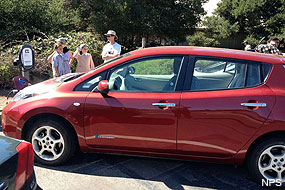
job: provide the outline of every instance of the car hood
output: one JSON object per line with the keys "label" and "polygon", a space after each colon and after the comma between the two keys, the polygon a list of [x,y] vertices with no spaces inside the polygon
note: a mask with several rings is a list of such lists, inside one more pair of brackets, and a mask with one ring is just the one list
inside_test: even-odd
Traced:
{"label": "car hood", "polygon": [[71,73],[59,77],[47,80],[33,85],[28,86],[21,90],[13,97],[12,101],[16,101],[34,96],[43,94],[48,93],[54,90],[58,87],[65,82],[67,82],[75,79],[82,75],[84,73]]}

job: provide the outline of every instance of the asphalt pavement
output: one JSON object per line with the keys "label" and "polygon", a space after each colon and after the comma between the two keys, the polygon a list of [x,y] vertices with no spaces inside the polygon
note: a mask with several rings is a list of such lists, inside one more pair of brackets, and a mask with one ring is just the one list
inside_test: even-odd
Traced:
{"label": "asphalt pavement", "polygon": [[[230,165],[189,161],[152,158],[108,154],[90,153],[85,153],[77,152],[73,158],[67,164],[60,166],[46,166],[35,163],[35,172],[39,186],[44,190],[103,190],[166,190],[170,189],[181,190],[193,190],[216,189],[235,190],[233,189],[253,190],[262,189],[262,187],[251,180],[246,169],[241,166],[237,167]],[[0,135],[3,135],[2,131],[0,127]]]}
{"label": "asphalt pavement", "polygon": [[108,190],[112,189],[121,190],[140,190],[159,190],[174,189],[178,190],[207,189],[223,189],[227,190],[234,189],[260,189],[262,188],[250,180],[246,169],[242,167],[237,167],[230,165],[173,160],[116,155],[92,154],[88,154],[78,153],[72,160],[63,166],[49,167],[37,164],[35,168],[39,185],[44,189],[93,189]]}

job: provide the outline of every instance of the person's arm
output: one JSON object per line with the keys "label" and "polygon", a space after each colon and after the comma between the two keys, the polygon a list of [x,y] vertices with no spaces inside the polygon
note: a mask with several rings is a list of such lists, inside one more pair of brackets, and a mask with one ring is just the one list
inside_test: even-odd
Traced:
{"label": "person's arm", "polygon": [[119,54],[113,55],[109,55],[108,53],[108,49],[105,45],[103,48],[102,54],[102,58],[104,61],[110,59],[114,58],[119,56]]}
{"label": "person's arm", "polygon": [[[112,59],[116,57],[120,56],[121,51],[121,47],[119,44],[115,49],[115,55],[111,56],[109,55],[107,55],[103,57],[104,53],[104,50],[103,49],[102,58],[103,60],[110,59]],[[107,53],[108,52],[105,53],[106,55]]]}
{"label": "person's arm", "polygon": [[93,69],[94,68],[94,64],[93,59],[91,53],[90,56],[90,69]]}
{"label": "person's arm", "polygon": [[121,45],[119,45],[118,55],[119,54],[120,56],[121,52]]}
{"label": "person's arm", "polygon": [[58,68],[59,67],[55,66],[54,67],[57,77],[59,76]]}
{"label": "person's arm", "polygon": [[102,55],[102,59],[104,60],[108,59],[106,58],[107,56],[107,52],[105,46],[103,48]]}
{"label": "person's arm", "polygon": [[74,52],[73,57],[77,59],[78,59],[79,55],[79,51],[81,50],[78,49]]}
{"label": "person's arm", "polygon": [[103,57],[102,55],[102,59],[105,60],[111,59],[119,56],[119,54],[117,54],[113,56],[105,56]]}
{"label": "person's arm", "polygon": [[73,55],[71,51],[72,50],[69,50],[70,58],[69,66],[70,65],[73,63],[74,59]]}
{"label": "person's arm", "polygon": [[58,69],[59,61],[57,56],[53,58],[52,61],[52,66],[54,69],[56,73],[56,77],[58,77],[60,75]]}
{"label": "person's arm", "polygon": [[55,51],[47,58],[49,59],[47,59],[50,64],[52,64],[52,59],[55,53]]}

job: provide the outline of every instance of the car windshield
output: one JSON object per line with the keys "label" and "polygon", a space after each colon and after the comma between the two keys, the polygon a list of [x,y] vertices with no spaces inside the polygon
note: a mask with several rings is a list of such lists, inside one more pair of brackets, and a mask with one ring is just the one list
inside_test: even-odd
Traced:
{"label": "car windshield", "polygon": [[60,83],[69,81],[77,78],[84,74],[85,73],[68,73],[70,74],[66,74],[61,76],[54,79],[54,82]]}
{"label": "car windshield", "polygon": [[[66,74],[61,76],[54,79],[54,82],[60,83],[65,82],[67,82],[75,79],[87,73],[68,73],[70,74]],[[106,65],[107,64],[111,63],[122,58],[126,57],[130,55],[130,53],[126,53],[120,56],[110,60],[104,63],[97,66],[93,69],[88,72],[88,73],[93,71]]]}
{"label": "car windshield", "polygon": [[97,66],[93,69],[91,71],[95,70],[104,66],[115,61],[116,61],[120,59],[128,56],[132,54],[128,53],[124,53],[126,54],[120,55],[120,56],[113,59],[111,59],[107,61],[106,62],[101,64]]}

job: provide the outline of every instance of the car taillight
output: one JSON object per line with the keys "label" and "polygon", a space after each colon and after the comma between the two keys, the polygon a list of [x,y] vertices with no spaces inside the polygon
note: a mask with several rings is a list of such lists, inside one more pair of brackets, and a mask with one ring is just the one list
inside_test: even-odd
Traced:
{"label": "car taillight", "polygon": [[16,179],[15,190],[16,190],[20,189],[31,176],[33,173],[34,157],[33,148],[31,144],[27,142],[23,141],[16,147],[16,149],[18,152],[18,163],[17,168]]}

